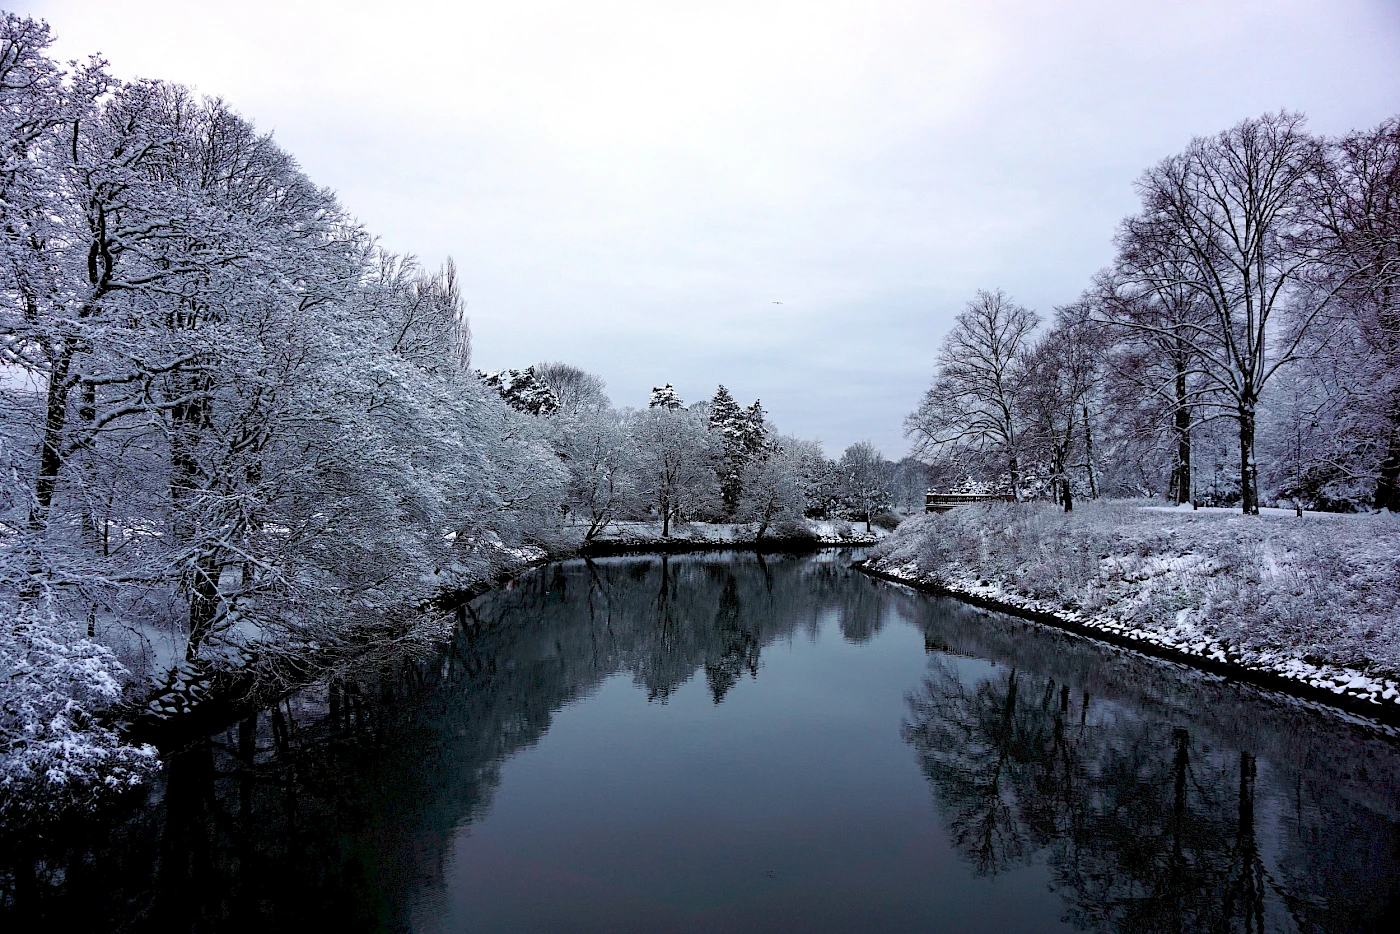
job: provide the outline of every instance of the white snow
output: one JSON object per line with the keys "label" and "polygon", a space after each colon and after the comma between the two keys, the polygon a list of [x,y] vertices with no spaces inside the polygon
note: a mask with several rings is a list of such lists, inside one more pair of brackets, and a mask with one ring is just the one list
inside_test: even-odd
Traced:
{"label": "white snow", "polygon": [[1384,516],[1332,516],[1320,523],[1284,510],[1259,518],[1221,511],[1156,510],[1090,502],[1067,515],[1046,504],[985,504],[907,522],[872,554],[871,568],[896,579],[993,601],[1184,654],[1285,677],[1327,691],[1379,704],[1400,703],[1400,521]]}

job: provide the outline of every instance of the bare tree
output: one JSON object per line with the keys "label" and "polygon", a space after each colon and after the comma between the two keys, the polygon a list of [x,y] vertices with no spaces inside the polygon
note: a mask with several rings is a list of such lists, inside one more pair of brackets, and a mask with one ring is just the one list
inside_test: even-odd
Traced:
{"label": "bare tree", "polygon": [[939,351],[934,381],[917,410],[906,419],[906,434],[915,438],[915,452],[923,459],[936,462],[970,455],[988,460],[992,471],[1009,473],[1013,495],[1021,500],[1021,417],[1018,398],[1022,360],[1039,319],[1035,313],[1011,301],[1003,291],[982,291],[964,308]]}
{"label": "bare tree", "polygon": [[1066,513],[1073,510],[1073,486],[1069,472],[1072,457],[1077,450],[1084,450],[1086,470],[1090,470],[1091,441],[1088,400],[1096,385],[1101,344],[1098,333],[1090,324],[1083,305],[1058,308],[1054,325],[1028,354],[1021,403],[1026,418],[1025,435],[1026,449],[1038,455],[1048,468],[1048,474]]}
{"label": "bare tree", "polygon": [[1317,166],[1318,142],[1304,132],[1302,116],[1282,111],[1240,123],[1217,136],[1194,139],[1185,152],[1162,161],[1138,181],[1143,213],[1127,221],[1120,234],[1118,271],[1127,286],[1160,296],[1182,288],[1210,309],[1207,322],[1154,324],[1138,320],[1136,329],[1182,341],[1194,352],[1208,383],[1230,409],[1238,427],[1242,511],[1250,515],[1258,512],[1258,470],[1255,458],[1257,412],[1263,389],[1280,368],[1297,359],[1309,332],[1335,289],[1321,294],[1304,288],[1321,257],[1308,236],[1307,185]]}
{"label": "bare tree", "polygon": [[559,411],[566,416],[576,415],[585,410],[597,410],[611,407],[611,403],[605,391],[606,383],[602,378],[572,365],[558,361],[546,361],[535,365],[533,369],[536,377],[553,392],[559,404]]}

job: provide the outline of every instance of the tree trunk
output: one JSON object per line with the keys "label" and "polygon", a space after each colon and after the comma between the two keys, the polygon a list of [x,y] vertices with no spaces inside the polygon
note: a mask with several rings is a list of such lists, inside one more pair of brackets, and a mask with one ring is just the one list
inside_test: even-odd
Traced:
{"label": "tree trunk", "polygon": [[1174,417],[1174,427],[1177,438],[1176,467],[1173,488],[1173,499],[1178,505],[1190,502],[1192,498],[1191,481],[1191,412],[1186,402],[1187,393],[1186,374],[1183,370],[1178,370],[1176,377],[1176,403]]}
{"label": "tree trunk", "polygon": [[1009,471],[1014,501],[1018,503],[1023,501],[1020,483],[1020,471],[1019,458],[1014,455],[1010,458],[1009,465]]}
{"label": "tree trunk", "polygon": [[1097,499],[1099,494],[1097,487],[1096,472],[1094,467],[1092,433],[1088,407],[1086,402],[1082,407],[1086,460],[1086,467],[1090,499]]}
{"label": "tree trunk", "polygon": [[1257,478],[1257,467],[1254,456],[1255,438],[1255,406],[1253,398],[1247,398],[1241,401],[1238,412],[1240,449],[1240,476],[1242,513],[1248,515],[1259,515]]}
{"label": "tree trunk", "polygon": [[68,378],[73,352],[71,343],[65,341],[54,358],[48,376],[44,429],[40,458],[40,468],[35,487],[35,505],[30,514],[29,521],[31,528],[41,531],[47,527],[48,516],[63,460],[62,449],[63,434],[66,426],[68,391]]}
{"label": "tree trunk", "polygon": [[192,531],[188,519],[184,514],[187,501],[198,486],[198,465],[194,452],[202,416],[201,405],[196,402],[177,405],[171,409],[171,430],[170,452],[171,468],[170,491],[174,516],[174,532],[176,541],[185,542]]}
{"label": "tree trunk", "polygon": [[[80,521],[84,542],[96,550],[101,543],[98,532],[96,518],[94,514],[91,493],[94,487],[92,475],[91,458],[88,458],[83,473],[84,494],[81,508]],[[90,381],[83,381],[78,416],[82,424],[84,433],[89,433],[96,416],[96,386]]]}
{"label": "tree trunk", "polygon": [[217,614],[219,602],[219,570],[216,554],[203,554],[194,562],[194,577],[189,604],[188,627],[189,634],[186,653],[187,660],[194,660],[204,639],[208,634]]}
{"label": "tree trunk", "polygon": [[1386,454],[1381,463],[1374,493],[1373,506],[1379,510],[1400,511],[1400,430],[1392,428]]}
{"label": "tree trunk", "polygon": [[670,510],[669,496],[662,496],[660,502],[662,518],[662,538],[669,538],[671,508]]}

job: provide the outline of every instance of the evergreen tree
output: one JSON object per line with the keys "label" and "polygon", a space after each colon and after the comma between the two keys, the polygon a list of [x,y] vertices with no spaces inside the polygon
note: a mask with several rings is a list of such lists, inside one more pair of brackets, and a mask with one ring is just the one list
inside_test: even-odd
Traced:
{"label": "evergreen tree", "polygon": [[709,428],[717,437],[720,453],[715,469],[720,486],[725,515],[732,518],[737,511],[742,494],[743,473],[746,460],[743,453],[743,442],[745,414],[725,386],[720,385],[711,402],[709,418]]}
{"label": "evergreen tree", "polygon": [[763,459],[769,449],[765,425],[765,414],[758,400],[746,409],[739,406],[725,386],[720,385],[710,404],[709,428],[717,437],[720,453],[715,469],[720,485],[725,513],[732,518],[738,511],[744,495],[744,476],[751,465]]}
{"label": "evergreen tree", "polygon": [[560,408],[559,400],[552,389],[537,376],[533,366],[524,370],[512,369],[478,373],[485,384],[497,390],[505,402],[518,411],[537,416],[555,414]]}
{"label": "evergreen tree", "polygon": [[721,384],[710,403],[709,424],[711,430],[725,431],[739,424],[742,416],[742,411],[727,388]]}
{"label": "evergreen tree", "polygon": [[746,456],[751,459],[761,457],[770,447],[765,423],[766,415],[759,400],[755,400],[744,412],[740,424],[741,444]]}
{"label": "evergreen tree", "polygon": [[649,408],[679,409],[683,407],[683,401],[669,382],[662,387],[653,387]]}

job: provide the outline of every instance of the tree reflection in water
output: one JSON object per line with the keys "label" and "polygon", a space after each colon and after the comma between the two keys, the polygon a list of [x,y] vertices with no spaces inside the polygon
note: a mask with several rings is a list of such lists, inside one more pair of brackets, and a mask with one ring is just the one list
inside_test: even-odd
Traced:
{"label": "tree reflection in water", "polygon": [[405,656],[297,695],[167,758],[162,789],[149,806],[117,824],[55,828],[46,840],[0,841],[0,919],[41,922],[62,930],[407,930],[414,905],[441,883],[447,848],[455,830],[488,810],[503,760],[543,737],[555,712],[619,670],[628,672],[659,703],[702,669],[716,705],[743,674],[758,675],[761,646],[798,631],[816,632],[823,610],[838,605],[853,576],[836,558],[717,555],[577,561],[551,567],[460,609],[455,635],[440,654]]}
{"label": "tree reflection in water", "polygon": [[777,639],[811,638],[830,625],[850,644],[867,643],[898,619],[921,630],[931,655],[926,682],[910,697],[903,737],[915,750],[953,842],[976,872],[991,876],[1043,859],[1074,925],[1098,931],[1388,931],[1395,921],[1400,766],[1394,744],[1307,710],[1263,701],[1235,686],[865,579],[834,557],[704,555],[572,562],[547,568],[459,610],[450,642],[431,653],[401,653],[296,695],[167,757],[163,785],[143,807],[0,842],[0,926],[7,930],[152,931],[411,930],[445,894],[444,871],[456,835],[487,814],[505,759],[541,740],[555,713],[621,671],[659,704],[699,674],[714,704],[724,704],[740,679],[760,677],[762,652]]}
{"label": "tree reflection in water", "polygon": [[[1327,779],[1305,771],[1292,776],[1299,797],[1291,814],[1285,800],[1270,801],[1271,814],[1260,814],[1259,764],[1251,752],[1232,752],[1213,743],[1194,739],[1188,730],[1114,702],[1091,703],[1086,691],[1076,712],[1072,686],[1003,665],[990,669],[939,653],[931,658],[925,683],[909,697],[903,738],[914,747],[955,846],[981,875],[994,875],[1043,857],[1067,906],[1067,917],[1082,929],[1120,932],[1388,931],[1395,918],[1395,824],[1377,815],[1352,823],[1330,847],[1329,866],[1299,866],[1298,840],[1325,841],[1334,816],[1322,809],[1302,807],[1303,786]],[[1266,860],[1260,841],[1260,820],[1289,845]],[[1379,854],[1382,866],[1367,867]]]}

